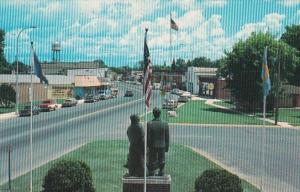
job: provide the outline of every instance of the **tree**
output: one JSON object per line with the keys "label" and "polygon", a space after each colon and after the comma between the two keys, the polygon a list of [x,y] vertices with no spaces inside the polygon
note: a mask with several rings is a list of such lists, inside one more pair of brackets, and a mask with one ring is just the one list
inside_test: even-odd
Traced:
{"label": "tree", "polygon": [[242,192],[243,190],[242,186],[241,181],[237,176],[232,174],[225,170],[213,169],[208,170],[204,171],[202,175],[196,179],[195,184],[195,191],[198,192]]}
{"label": "tree", "polygon": [[8,67],[8,64],[5,58],[4,51],[5,44],[4,42],[5,38],[5,34],[4,30],[0,29],[0,74],[6,73],[10,73],[10,71]]}
{"label": "tree", "polygon": [[0,87],[0,105],[4,105],[6,107],[10,106],[11,104],[16,102],[16,93],[14,89],[11,85],[7,84],[1,84]]}
{"label": "tree", "polygon": [[[268,47],[268,65],[270,73],[271,82],[274,82],[274,74],[278,71],[278,62],[285,63],[281,65],[281,82],[293,83],[295,79],[295,72],[300,63],[297,50],[281,41],[276,41],[270,34],[254,33],[246,40],[237,42],[233,47],[232,51],[225,53],[226,57],[222,60],[221,64],[222,66],[219,73],[227,79],[227,85],[236,101],[240,104],[243,105],[249,109],[261,106],[262,98],[262,91],[261,68],[263,60],[263,53],[266,46]],[[272,93],[268,103],[272,105]],[[279,52],[281,58],[277,58]]]}
{"label": "tree", "polygon": [[190,63],[189,61],[189,66],[200,67],[213,67],[213,62],[208,58],[204,57],[201,57],[193,59]]}
{"label": "tree", "polygon": [[98,64],[100,68],[107,68],[107,66],[103,60],[99,59],[98,60],[94,60],[94,62]]}
{"label": "tree", "polygon": [[89,192],[95,192],[95,189],[92,183],[92,178],[90,168],[84,163],[80,161],[66,160],[62,160],[54,165],[48,172],[44,179],[43,186],[43,192],[82,192],[80,191]]}
{"label": "tree", "polygon": [[281,39],[281,40],[285,42],[291,46],[295,48],[299,51],[300,51],[300,25],[294,25],[290,26],[285,26],[286,32],[282,34]]}
{"label": "tree", "polygon": [[187,66],[185,60],[180,58],[179,57],[176,61],[175,66],[176,64],[175,68],[176,66],[176,70],[181,71],[186,71],[187,70]]}

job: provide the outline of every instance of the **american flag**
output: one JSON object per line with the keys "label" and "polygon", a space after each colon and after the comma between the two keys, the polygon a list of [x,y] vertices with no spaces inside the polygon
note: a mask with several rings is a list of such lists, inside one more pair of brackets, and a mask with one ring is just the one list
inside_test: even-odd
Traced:
{"label": "american flag", "polygon": [[147,33],[148,29],[147,28],[145,33],[144,48],[144,88],[145,100],[145,104],[148,111],[150,108],[150,103],[152,91],[151,81],[152,79],[152,64],[150,59],[150,55],[147,43]]}
{"label": "american flag", "polygon": [[179,27],[178,26],[172,18],[171,17],[170,22],[171,29],[173,29],[177,31],[179,30]]}

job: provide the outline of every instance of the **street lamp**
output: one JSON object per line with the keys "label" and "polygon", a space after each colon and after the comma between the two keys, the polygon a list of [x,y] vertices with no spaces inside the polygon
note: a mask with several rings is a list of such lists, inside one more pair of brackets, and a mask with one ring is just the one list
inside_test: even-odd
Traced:
{"label": "street lamp", "polygon": [[16,107],[15,111],[17,115],[19,112],[19,79],[18,75],[19,71],[18,66],[18,62],[19,46],[19,38],[21,34],[24,30],[31,29],[33,29],[37,27],[35,26],[29,26],[31,27],[26,27],[21,29],[17,36],[16,54],[15,58],[16,60]]}

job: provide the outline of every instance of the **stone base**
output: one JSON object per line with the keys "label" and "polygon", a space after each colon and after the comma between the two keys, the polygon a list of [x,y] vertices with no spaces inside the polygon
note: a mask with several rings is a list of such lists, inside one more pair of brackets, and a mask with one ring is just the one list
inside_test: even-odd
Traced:
{"label": "stone base", "polygon": [[[164,176],[151,176],[147,177],[146,181],[147,183],[147,192],[171,192],[171,177],[170,175],[166,175]],[[124,177],[122,178],[123,188],[123,192],[144,192],[144,178],[142,177]]]}

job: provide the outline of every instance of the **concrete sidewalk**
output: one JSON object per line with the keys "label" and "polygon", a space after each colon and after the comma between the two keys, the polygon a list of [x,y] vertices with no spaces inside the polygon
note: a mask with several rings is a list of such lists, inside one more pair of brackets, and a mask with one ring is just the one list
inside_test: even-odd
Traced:
{"label": "concrete sidewalk", "polygon": [[19,116],[14,112],[10,112],[12,113],[8,113],[0,114],[0,120],[4,120],[14,118]]}

